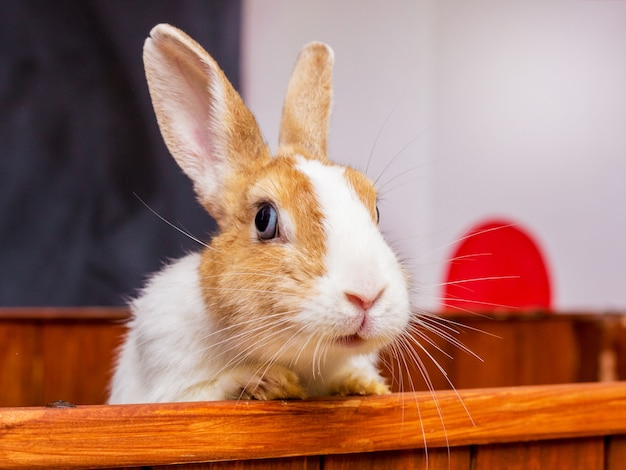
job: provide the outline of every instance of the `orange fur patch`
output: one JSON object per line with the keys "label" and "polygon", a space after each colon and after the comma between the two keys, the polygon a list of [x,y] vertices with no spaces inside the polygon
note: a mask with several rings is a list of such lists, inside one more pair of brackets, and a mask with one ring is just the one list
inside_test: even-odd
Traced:
{"label": "orange fur patch", "polygon": [[376,208],[377,200],[377,193],[373,183],[364,175],[359,171],[349,167],[345,167],[345,177],[350,186],[352,187],[367,209],[369,210],[373,220],[377,223],[377,212]]}
{"label": "orange fur patch", "polygon": [[[276,319],[276,315],[289,315],[298,311],[302,301],[314,295],[313,291],[315,280],[326,272],[324,263],[326,246],[322,212],[317,202],[314,189],[308,178],[295,168],[295,159],[290,157],[278,157],[247,167],[245,175],[241,174],[231,180],[224,197],[228,200],[226,219],[230,222],[222,226],[223,232],[215,237],[203,254],[200,270],[203,293],[209,311],[224,312],[224,326],[242,325],[241,332],[251,330],[250,320],[255,319],[254,327],[266,329],[265,334],[269,335],[273,329],[285,327]],[[267,241],[258,241],[254,224],[256,214],[262,202],[271,202],[279,211],[279,232],[281,223],[288,223],[280,217],[289,218],[294,231],[286,238],[284,232],[278,239]],[[242,350],[246,338],[242,337]]]}
{"label": "orange fur patch", "polygon": [[327,137],[332,98],[332,70],[334,59],[333,53],[328,46],[320,43],[311,43],[301,51],[292,74],[288,85],[284,104],[279,137],[279,143],[280,153],[293,155],[304,150],[313,158],[323,161],[327,161]]}

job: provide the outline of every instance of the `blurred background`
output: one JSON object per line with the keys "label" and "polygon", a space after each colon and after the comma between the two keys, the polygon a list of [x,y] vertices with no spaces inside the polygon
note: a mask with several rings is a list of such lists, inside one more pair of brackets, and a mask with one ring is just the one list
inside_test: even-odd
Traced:
{"label": "blurred background", "polygon": [[193,1],[80,1],[10,0],[0,4],[0,304],[17,306],[120,305],[137,292],[148,274],[169,259],[197,247],[196,243],[167,226],[146,207],[201,238],[206,239],[215,225],[196,202],[191,186],[167,152],[157,128],[146,85],[142,61],[142,43],[153,26],[162,21],[180,25],[213,52],[235,84],[239,84],[240,2]]}
{"label": "blurred background", "polygon": [[[532,258],[538,260],[533,268],[518,268],[549,286],[538,306],[561,310],[623,310],[626,306],[626,187],[622,182],[626,176],[626,2],[593,0],[473,0],[367,0],[295,0],[189,1],[2,2],[0,8],[0,305],[117,305],[136,292],[148,273],[197,245],[159,220],[141,201],[163,217],[205,240],[214,226],[196,203],[190,185],[164,149],[150,105],[141,64],[141,46],[152,25],[166,21],[184,29],[216,58],[255,114],[270,145],[275,147],[284,90],[298,50],[310,40],[326,41],[335,49],[335,101],[330,140],[330,158],[363,170],[378,183],[383,231],[409,265],[414,280],[416,305],[431,310],[446,309],[444,285],[458,256],[472,262],[469,277],[519,277],[513,268]],[[459,240],[493,222],[519,231],[499,266],[484,274],[475,268],[508,245],[460,248]]]}

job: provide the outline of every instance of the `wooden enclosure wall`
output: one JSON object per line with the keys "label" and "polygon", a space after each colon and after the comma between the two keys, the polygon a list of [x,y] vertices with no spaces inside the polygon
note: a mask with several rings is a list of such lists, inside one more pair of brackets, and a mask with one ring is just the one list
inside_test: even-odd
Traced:
{"label": "wooden enclosure wall", "polygon": [[[429,334],[433,345],[421,340],[429,354],[420,352],[435,389],[450,389],[452,383],[458,389],[471,388],[626,380],[626,315],[561,315],[536,313],[527,315],[445,316],[447,321],[454,322],[455,333],[447,332],[482,359],[482,361],[435,335]],[[85,309],[0,309],[0,406],[36,406],[59,400],[80,404],[102,404],[106,398],[106,389],[117,348],[123,337],[127,310],[89,308]],[[426,385],[413,360],[406,361],[412,370],[410,375],[397,373],[399,365],[389,357],[386,362],[393,365],[386,375],[404,378],[403,384],[394,383],[394,391],[427,390]],[[432,355],[447,373],[449,382],[431,362],[427,355]]]}
{"label": "wooden enclosure wall", "polygon": [[[498,313],[490,315],[447,315],[443,318],[452,322],[456,333],[451,333],[452,337],[478,356],[480,360],[451,343],[433,334],[428,335],[436,348],[422,341],[428,351],[448,374],[449,382],[427,358],[428,354],[422,354],[435,389],[451,389],[451,382],[457,389],[472,388],[569,383],[620,380],[626,380],[626,314],[553,314],[542,312],[524,314],[514,313]],[[410,376],[420,391],[426,389],[418,371],[414,370]],[[412,389],[405,379],[404,390]]]}
{"label": "wooden enclosure wall", "polygon": [[[483,358],[483,362],[433,335],[422,358],[434,355],[459,391],[454,391],[433,365],[427,367],[438,392],[403,393],[380,397],[353,397],[303,401],[243,402],[109,406],[103,404],[115,352],[122,339],[127,312],[122,309],[65,309],[9,310],[0,310],[0,467],[5,468],[170,468],[201,469],[423,469],[480,469],[509,468],[619,470],[626,461],[626,382],[614,382],[626,378],[626,319],[620,315],[510,315],[447,317],[455,326],[454,338]],[[412,370],[412,378],[395,389],[426,389],[418,370]],[[79,404],[68,409],[43,406],[57,400]],[[518,388],[510,386],[559,383]]]}
{"label": "wooden enclosure wall", "polygon": [[41,405],[60,399],[82,404],[100,404],[106,402],[107,388],[116,349],[120,343],[125,330],[123,323],[128,314],[125,309],[108,309],[91,308],[87,309],[0,309],[0,406],[26,406]]}

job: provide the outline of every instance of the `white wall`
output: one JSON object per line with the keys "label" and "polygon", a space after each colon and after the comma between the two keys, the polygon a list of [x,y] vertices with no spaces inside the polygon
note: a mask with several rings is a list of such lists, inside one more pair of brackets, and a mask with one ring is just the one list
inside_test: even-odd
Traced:
{"label": "white wall", "polygon": [[365,169],[372,153],[368,174],[377,179],[388,162],[401,153],[379,180],[384,198],[381,207],[384,230],[414,267],[418,305],[434,308],[443,267],[456,239],[475,222],[496,214],[519,222],[534,234],[547,255],[555,285],[555,307],[562,309],[626,308],[626,183],[626,35],[626,1],[520,0],[419,0],[369,1],[347,0],[246,0],[244,9],[243,92],[272,145],[276,142],[283,92],[299,47],[311,40],[327,41],[336,50],[335,107],[329,148],[333,159]]}

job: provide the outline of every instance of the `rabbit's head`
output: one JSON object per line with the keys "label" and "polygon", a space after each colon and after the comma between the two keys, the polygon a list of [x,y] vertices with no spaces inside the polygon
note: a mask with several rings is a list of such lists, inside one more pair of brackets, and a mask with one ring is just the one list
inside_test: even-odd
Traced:
{"label": "rabbit's head", "polygon": [[173,156],[191,180],[201,203],[218,223],[220,231],[203,253],[199,276],[207,312],[219,320],[222,335],[244,355],[292,363],[320,361],[339,356],[375,352],[405,331],[410,315],[407,278],[397,258],[378,229],[377,193],[372,182],[357,170],[330,162],[327,153],[327,136],[332,97],[333,50],[321,43],[311,43],[302,50],[288,85],[280,131],[278,152],[272,156],[255,120],[216,62],[194,40],[170,25],[155,26],[144,46],[144,61],[152,100],[164,140]]}

